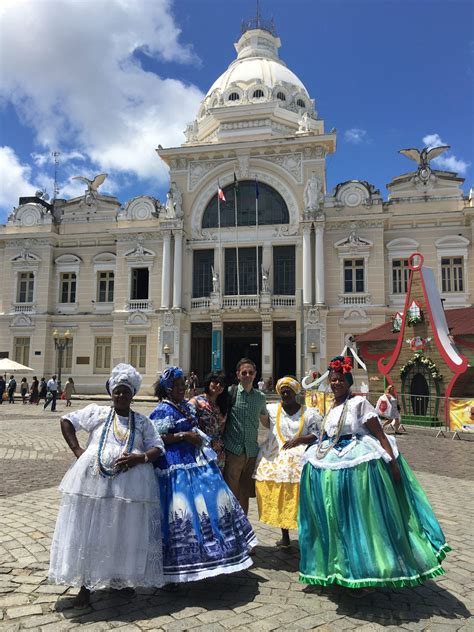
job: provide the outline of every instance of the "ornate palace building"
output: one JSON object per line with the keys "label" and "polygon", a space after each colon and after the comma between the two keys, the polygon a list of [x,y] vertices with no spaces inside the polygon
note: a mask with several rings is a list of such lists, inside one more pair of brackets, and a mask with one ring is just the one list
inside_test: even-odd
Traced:
{"label": "ornate palace building", "polygon": [[403,305],[407,287],[409,255],[419,250],[434,270],[446,308],[471,306],[474,283],[473,257],[474,205],[463,193],[461,177],[432,167],[427,152],[411,152],[413,171],[394,178],[388,185],[387,199],[367,181],[350,180],[326,191],[326,157],[336,151],[336,131],[327,132],[302,81],[279,58],[280,41],[272,26],[260,22],[246,25],[236,46],[237,57],[210,88],[180,147],[156,150],[170,169],[170,189],[165,202],[144,195],[123,203],[98,191],[100,177],[89,183],[83,197],[49,203],[40,198],[21,198],[5,226],[0,227],[0,259],[4,276],[0,296],[0,354],[32,367],[38,375],[55,373],[58,364],[53,336],[69,331],[70,340],[62,358],[63,373],[73,375],[80,391],[103,391],[104,376],[117,361],[129,361],[144,373],[148,390],[165,364],[177,364],[201,376],[213,366],[231,374],[241,355],[254,358],[264,379],[319,369],[357,335],[387,321]]}

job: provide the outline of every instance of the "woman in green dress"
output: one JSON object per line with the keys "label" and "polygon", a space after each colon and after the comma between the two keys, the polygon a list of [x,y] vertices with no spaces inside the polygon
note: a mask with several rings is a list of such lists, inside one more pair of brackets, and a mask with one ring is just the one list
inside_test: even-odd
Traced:
{"label": "woman in green dress", "polygon": [[353,381],[350,358],[338,357],[331,361],[329,368],[329,381],[336,400],[322,421],[317,442],[306,451],[301,479],[298,524],[301,556],[300,565],[300,581],[307,584],[326,585],[337,584],[363,592],[375,587],[394,587],[415,586],[444,573],[440,563],[450,549],[426,496],[403,456],[399,454],[395,438],[384,434],[374,407],[364,397],[352,395],[350,389]]}

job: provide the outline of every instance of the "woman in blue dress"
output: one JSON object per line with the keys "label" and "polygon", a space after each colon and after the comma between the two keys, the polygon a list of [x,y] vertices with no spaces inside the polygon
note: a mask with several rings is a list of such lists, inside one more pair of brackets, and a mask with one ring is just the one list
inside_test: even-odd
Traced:
{"label": "woman in blue dress", "polygon": [[250,553],[257,543],[252,527],[236,499],[225,482],[216,463],[216,453],[209,447],[210,438],[199,430],[194,407],[185,401],[185,382],[182,369],[175,367],[168,367],[155,385],[155,393],[160,403],[150,416],[166,446],[166,453],[154,463],[161,498],[164,578],[166,583],[181,583],[239,571],[252,565]]}

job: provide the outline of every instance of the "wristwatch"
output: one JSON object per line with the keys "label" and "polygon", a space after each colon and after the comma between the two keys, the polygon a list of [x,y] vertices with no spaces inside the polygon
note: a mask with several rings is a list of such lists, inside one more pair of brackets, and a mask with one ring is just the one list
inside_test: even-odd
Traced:
{"label": "wristwatch", "polygon": [[144,463],[148,463],[149,461],[149,459],[147,453],[144,453]]}

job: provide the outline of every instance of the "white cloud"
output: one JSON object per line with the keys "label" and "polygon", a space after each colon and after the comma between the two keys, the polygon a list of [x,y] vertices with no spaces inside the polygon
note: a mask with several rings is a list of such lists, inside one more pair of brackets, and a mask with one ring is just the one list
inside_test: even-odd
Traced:
{"label": "white cloud", "polygon": [[[447,151],[433,160],[433,164],[443,169],[457,173],[462,176],[465,175],[470,163],[458,158],[451,152]],[[441,138],[438,133],[426,134],[422,139],[425,146],[431,148],[447,145]]]}
{"label": "white cloud", "polygon": [[0,149],[0,207],[11,209],[18,204],[18,199],[19,195],[26,196],[33,195],[40,186],[35,186],[31,181],[31,168],[27,165],[21,164],[14,150],[10,147],[3,145]]}
{"label": "white cloud", "polygon": [[[47,151],[63,147],[92,161],[99,171],[113,171],[131,174],[140,178],[152,178],[163,183],[167,178],[167,171],[153,149],[158,145],[170,146],[182,144],[185,124],[196,116],[203,95],[197,87],[172,78],[164,78],[143,69],[133,54],[139,52],[161,62],[199,63],[191,48],[179,42],[180,32],[173,19],[170,0],[98,0],[87,2],[72,0],[3,0],[0,15],[2,38],[0,56],[0,101],[11,102],[23,123],[34,130],[36,142]],[[40,168],[47,162],[39,151],[33,158]]]}
{"label": "white cloud", "polygon": [[368,140],[367,135],[367,130],[359,128],[352,128],[345,131],[344,135],[344,139],[348,142],[354,144],[360,144]]}

